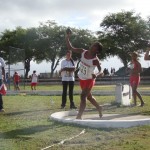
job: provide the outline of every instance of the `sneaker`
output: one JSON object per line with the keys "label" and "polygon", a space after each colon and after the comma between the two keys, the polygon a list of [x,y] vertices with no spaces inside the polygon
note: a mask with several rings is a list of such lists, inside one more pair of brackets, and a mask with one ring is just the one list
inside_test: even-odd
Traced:
{"label": "sneaker", "polygon": [[130,107],[136,107],[138,105],[134,104],[131,104]]}
{"label": "sneaker", "polygon": [[140,107],[142,107],[146,104],[144,103],[145,102],[141,103]]}
{"label": "sneaker", "polygon": [[0,109],[0,112],[5,112],[5,110],[4,109]]}
{"label": "sneaker", "polygon": [[77,109],[77,107],[73,105],[74,106],[70,106],[70,109]]}
{"label": "sneaker", "polygon": [[65,107],[66,106],[61,106],[61,109],[64,109]]}

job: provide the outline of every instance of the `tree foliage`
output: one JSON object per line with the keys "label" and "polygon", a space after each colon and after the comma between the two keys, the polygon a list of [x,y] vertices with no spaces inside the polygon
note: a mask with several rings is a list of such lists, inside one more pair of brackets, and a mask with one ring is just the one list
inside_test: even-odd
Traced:
{"label": "tree foliage", "polygon": [[[132,11],[128,11],[126,12],[122,11],[122,12],[110,14],[104,18],[100,26],[102,30],[97,32],[98,34],[98,39],[92,31],[83,29],[71,28],[72,32],[71,41],[73,46],[80,48],[89,49],[89,47],[93,42],[98,40],[102,43],[104,47],[103,54],[99,55],[100,59],[103,59],[108,56],[113,55],[117,55],[122,61],[125,67],[130,60],[129,52],[141,49],[145,49],[146,45],[144,40],[148,40],[150,37],[150,18],[146,21]],[[51,68],[49,69],[51,73],[51,78],[54,72],[63,56],[65,56],[67,49],[65,39],[65,34],[67,27],[59,25],[54,21],[49,21],[49,20],[44,23],[40,23],[39,27],[33,28],[23,29],[22,27],[18,27],[14,30],[10,31],[11,30],[6,30],[1,34],[0,41],[0,48],[4,55],[5,60],[9,61],[10,47],[14,47],[26,50],[25,51],[25,57],[23,61],[25,65],[26,73],[25,77],[27,77],[30,70],[30,61],[34,60],[39,63],[45,60],[51,63]],[[81,56],[73,52],[73,59],[79,61]],[[17,63],[15,62],[21,61],[16,56],[14,60],[12,56],[12,63]]]}
{"label": "tree foliage", "polygon": [[[4,54],[4,59],[10,64],[14,64],[18,62],[23,62],[25,65],[25,77],[27,77],[30,70],[30,62],[34,56],[34,48],[35,42],[37,38],[38,37],[36,33],[36,29],[34,28],[24,29],[20,27],[18,27],[14,30],[10,31],[11,30],[6,30],[2,33],[0,41],[0,45],[1,51],[2,51],[6,54]],[[22,50],[24,50],[25,54],[24,55]]]}
{"label": "tree foliage", "polygon": [[[36,61],[41,62],[42,60],[46,60],[47,62],[51,62],[51,78],[53,75],[53,73],[63,56],[65,56],[67,50],[65,38],[66,31],[67,27],[58,25],[53,21],[48,21],[45,23],[41,23],[38,29],[37,29],[39,37],[39,38],[36,45],[36,51],[37,53],[35,59]],[[90,31],[81,29],[72,28],[70,29],[74,32],[73,33],[71,37],[71,40],[74,47],[81,47],[87,49],[89,45],[90,43],[91,45],[91,40],[93,40],[93,37]],[[74,53],[73,54],[73,59],[75,60],[79,60],[80,56]]]}
{"label": "tree foliage", "polygon": [[[31,28],[25,29],[18,27],[14,30],[10,31],[11,30],[5,30],[2,34],[0,40],[0,47],[1,51],[5,52],[4,55],[4,59],[9,63],[13,64],[21,61],[24,63],[26,71],[25,74],[26,79],[28,77],[28,73],[30,70],[30,61],[33,60],[37,62],[38,63],[42,62],[44,60],[51,63],[51,64],[51,68],[49,69],[51,73],[51,77],[52,77],[55,70],[59,64],[59,62],[66,53],[67,49],[65,38],[66,31],[67,27],[58,25],[55,21],[48,21],[44,23],[40,23],[39,27],[35,28]],[[87,30],[72,28],[73,32],[72,36],[71,37],[72,43],[75,47],[79,47],[83,48],[88,49],[90,45],[95,38],[92,34],[92,32],[88,30]],[[73,52],[73,56],[74,60],[79,60],[80,56],[74,53]],[[23,60],[23,54],[21,50],[25,50],[25,55]],[[11,61],[10,63],[10,59],[11,57]],[[46,67],[50,67],[50,66],[46,66]]]}
{"label": "tree foliage", "polygon": [[122,11],[122,12],[109,14],[109,15],[105,17],[100,25],[101,29],[102,27],[102,33],[100,30],[98,33],[104,45],[106,54],[109,55],[116,55],[120,58],[124,65],[124,66],[128,66],[127,65],[130,60],[129,52],[137,51],[143,49],[148,45],[144,44],[143,40],[149,39],[150,32],[149,31],[148,22],[147,22],[140,17],[141,16],[136,14],[132,11],[126,11],[128,12]]}
{"label": "tree foliage", "polygon": [[46,61],[51,63],[51,69],[49,69],[51,72],[51,78],[53,75],[54,71],[58,65],[60,60],[63,55],[64,52],[66,48],[64,38],[65,40],[65,29],[67,29],[63,26],[60,26],[56,23],[53,21],[48,21],[45,23],[41,23],[39,27],[37,29],[37,33],[39,38],[38,39],[36,42],[35,50],[36,48],[35,60],[38,62],[42,62],[40,61],[46,60]]}

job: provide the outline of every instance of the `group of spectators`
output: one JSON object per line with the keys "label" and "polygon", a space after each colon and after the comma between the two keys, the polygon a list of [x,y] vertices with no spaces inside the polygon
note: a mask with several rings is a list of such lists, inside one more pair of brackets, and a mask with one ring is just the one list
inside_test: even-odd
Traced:
{"label": "group of spectators", "polygon": [[[20,76],[18,72],[16,71],[15,71],[13,76],[14,90],[17,90],[15,91],[20,90],[20,86],[19,85],[21,77]],[[31,82],[31,88],[32,90],[36,90],[37,83],[38,77],[36,73],[36,70],[34,70],[32,75],[30,76]],[[8,71],[6,74],[6,83],[7,87],[8,87],[10,83],[10,79]]]}
{"label": "group of spectators", "polygon": [[109,70],[106,68],[105,67],[103,71],[104,75],[105,76],[114,76],[115,74],[115,68],[111,67],[110,73]]}

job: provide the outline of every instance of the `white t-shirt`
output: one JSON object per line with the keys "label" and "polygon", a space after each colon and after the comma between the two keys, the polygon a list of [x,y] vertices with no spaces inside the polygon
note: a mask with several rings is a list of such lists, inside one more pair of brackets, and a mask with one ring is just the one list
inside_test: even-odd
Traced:
{"label": "white t-shirt", "polygon": [[[74,71],[71,72],[67,71],[62,71],[61,73],[62,81],[74,81],[75,80],[74,75]],[[64,67],[71,68],[75,68],[75,67],[71,61],[72,60],[68,60],[64,59],[63,61],[62,59],[61,65],[61,69],[66,68]]]}
{"label": "white t-shirt", "polygon": [[81,59],[80,66],[78,74],[79,79],[83,80],[92,79],[92,74],[96,73],[95,72],[95,70],[96,66],[94,65],[93,64],[93,60],[97,60],[97,57],[96,57],[92,59],[86,59],[84,56],[86,52],[86,51],[85,49],[81,55]]}
{"label": "white t-shirt", "polygon": [[30,82],[34,83],[38,83],[37,82],[38,77],[37,76],[34,72],[32,75],[32,81]]}
{"label": "white t-shirt", "polygon": [[2,67],[5,67],[5,63],[3,58],[0,57],[0,79],[2,79]]}

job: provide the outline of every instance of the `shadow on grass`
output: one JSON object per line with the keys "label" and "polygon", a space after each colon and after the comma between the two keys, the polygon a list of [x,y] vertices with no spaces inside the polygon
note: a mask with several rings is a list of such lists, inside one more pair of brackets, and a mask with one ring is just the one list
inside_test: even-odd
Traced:
{"label": "shadow on grass", "polygon": [[18,129],[2,133],[0,133],[0,138],[12,139],[13,138],[20,138],[20,136],[31,135],[36,133],[41,132],[48,130],[50,126],[46,125],[42,126],[44,125],[39,125],[37,126],[30,127],[28,128]]}
{"label": "shadow on grass", "polygon": [[150,111],[144,111],[146,112],[142,112],[142,115],[150,115]]}
{"label": "shadow on grass", "polygon": [[33,126],[28,128],[18,129],[14,130],[1,133],[0,134],[0,138],[7,139],[11,139],[15,138],[13,139],[22,138],[27,140],[33,137],[27,137],[25,136],[30,136],[30,135],[32,136],[36,133],[43,132],[50,129],[51,128],[50,125],[36,125],[38,126]]}
{"label": "shadow on grass", "polygon": [[20,115],[26,113],[39,112],[51,111],[49,110],[51,109],[46,109],[44,110],[39,110],[25,111],[21,111],[15,112],[5,113],[2,115],[7,116],[11,116]]}

